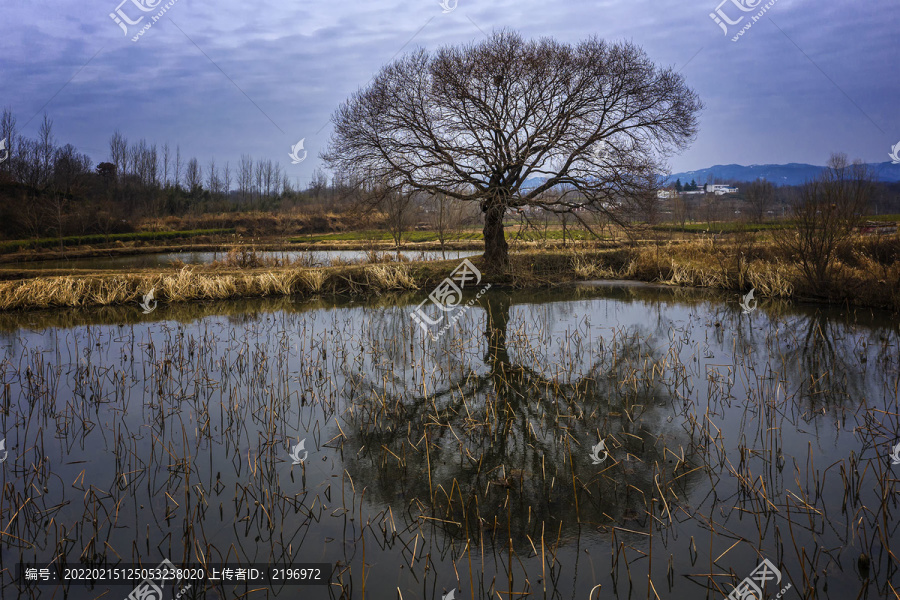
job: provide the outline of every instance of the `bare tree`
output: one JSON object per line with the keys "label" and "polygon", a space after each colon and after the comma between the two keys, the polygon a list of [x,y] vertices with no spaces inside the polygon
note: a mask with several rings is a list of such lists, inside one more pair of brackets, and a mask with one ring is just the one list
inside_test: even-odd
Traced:
{"label": "bare tree", "polygon": [[17,131],[16,130],[16,119],[10,109],[4,108],[2,116],[0,119],[0,140],[4,149],[0,149],[0,154],[6,153],[6,159],[0,165],[0,169],[10,175],[13,170],[13,161],[9,160],[14,154]]}
{"label": "bare tree", "polygon": [[159,187],[159,157],[156,144],[152,144],[147,153],[146,158],[148,165],[148,177],[149,185],[155,188]]}
{"label": "bare tree", "polygon": [[281,189],[282,179],[282,168],[279,162],[277,160],[274,164],[272,175],[272,189],[273,193],[276,197],[280,197],[282,193]]}
{"label": "bare tree", "polygon": [[464,210],[464,203],[439,192],[431,198],[428,205],[431,224],[437,233],[441,249],[442,257],[446,260],[446,243],[452,236],[457,236],[462,225]]}
{"label": "bare tree", "polygon": [[[496,32],[485,41],[465,46],[440,48],[433,54],[421,49],[382,68],[368,87],[356,93],[335,112],[332,140],[323,158],[334,172],[357,176],[368,173],[398,190],[442,193],[462,201],[478,203],[484,216],[485,261],[492,267],[502,267],[509,261],[503,221],[508,210],[526,206],[544,206],[543,193],[554,188],[559,190],[548,207],[558,212],[587,207],[621,221],[620,208],[633,198],[658,187],[657,173],[665,172],[664,160],[672,151],[685,148],[697,131],[697,114],[703,105],[678,72],[654,66],[642,49],[628,42],[608,43],[594,37],[572,46],[547,38],[528,42],[518,34],[507,30]],[[540,178],[540,185],[526,186],[526,181]]]}
{"label": "bare tree", "polygon": [[758,178],[745,187],[745,201],[746,209],[752,218],[758,223],[762,222],[765,218],[767,209],[772,205],[775,195],[774,186],[770,182]]}
{"label": "bare tree", "polygon": [[215,162],[215,158],[211,158],[208,168],[207,181],[207,188],[212,196],[218,195],[220,186],[218,169]]}
{"label": "bare tree", "polygon": [[14,178],[26,187],[29,200],[20,207],[18,217],[32,237],[39,237],[46,232],[46,208],[43,203],[39,202],[39,187],[41,179],[41,171],[37,141],[29,139],[19,134],[15,145],[16,153],[12,158]]}
{"label": "bare tree", "polygon": [[241,202],[245,204],[252,200],[253,161],[252,157],[248,155],[242,155],[239,167],[237,184],[241,199]]}
{"label": "bare tree", "polygon": [[63,247],[64,225],[66,219],[66,212],[69,205],[72,200],[73,188],[80,177],[90,172],[91,168],[91,159],[85,155],[78,153],[74,146],[67,144],[54,152],[52,172],[52,182],[53,192],[50,199],[52,209],[56,222],[56,228],[61,251]]}
{"label": "bare tree", "polygon": [[193,195],[197,194],[202,188],[202,168],[196,158],[192,158],[188,161],[185,173],[185,178],[189,193]]}
{"label": "bare tree", "polygon": [[123,175],[135,175],[140,178],[139,170],[140,158],[140,152],[138,144],[132,144],[126,151],[125,163],[123,169]]}
{"label": "bare tree", "polygon": [[816,292],[825,292],[832,281],[835,268],[835,258],[839,249],[850,237],[865,210],[873,192],[874,175],[865,164],[858,160],[849,165],[846,154],[833,154],[825,170],[815,179],[801,186],[799,200],[792,208],[793,229],[778,230],[774,231],[776,244],[785,254],[798,263],[806,280]]}
{"label": "bare tree", "polygon": [[128,158],[130,165],[129,173],[136,176],[141,185],[149,188],[153,183],[152,178],[154,170],[153,164],[153,155],[150,147],[145,139],[141,139],[130,147],[128,154]]}
{"label": "bare tree", "polygon": [[260,160],[256,162],[255,179],[255,187],[257,199],[261,199],[263,193],[265,180],[265,161]]}
{"label": "bare tree", "polygon": [[270,198],[273,192],[274,174],[274,168],[271,159],[264,160],[260,164],[264,166],[263,173],[263,186],[265,191],[264,194],[266,198]]}
{"label": "bare tree", "polygon": [[718,220],[719,216],[718,204],[719,206],[719,198],[713,194],[707,193],[702,195],[701,200],[701,207],[704,219],[707,223],[707,228],[710,229],[714,221]]}
{"label": "bare tree", "polygon": [[404,235],[411,227],[415,218],[415,206],[412,194],[396,189],[387,188],[377,193],[378,199],[377,203],[386,213],[388,227],[397,249],[401,247]]}
{"label": "bare tree", "polygon": [[37,141],[29,139],[19,135],[16,144],[17,151],[13,159],[13,170],[15,175],[15,179],[26,186],[34,196],[41,183],[42,176],[40,158],[39,145]]}
{"label": "bare tree", "polygon": [[309,193],[317,200],[323,197],[327,190],[328,186],[328,177],[324,170],[317,168],[313,172],[309,187]]}
{"label": "bare tree", "polygon": [[175,159],[173,176],[174,180],[174,187],[177,189],[180,185],[182,169],[182,159],[180,149],[180,145],[177,145]]}
{"label": "bare tree", "polygon": [[52,131],[53,122],[45,112],[38,134],[38,146],[37,146],[41,177],[40,185],[49,185],[52,176],[53,162],[55,151],[55,142]]}
{"label": "bare tree", "polygon": [[109,142],[110,150],[109,158],[111,163],[115,165],[117,177],[126,172],[128,145],[126,139],[117,128],[111,137]]}
{"label": "bare tree", "polygon": [[684,229],[688,216],[688,208],[685,199],[673,189],[670,195],[672,211],[672,217],[675,222],[680,225],[681,228]]}
{"label": "bare tree", "polygon": [[230,193],[232,182],[232,174],[230,169],[230,165],[227,160],[223,171],[222,184],[222,191],[227,198]]}
{"label": "bare tree", "polygon": [[171,151],[168,142],[164,144],[162,151],[163,180],[163,187],[168,189],[169,183],[169,175],[171,163]]}

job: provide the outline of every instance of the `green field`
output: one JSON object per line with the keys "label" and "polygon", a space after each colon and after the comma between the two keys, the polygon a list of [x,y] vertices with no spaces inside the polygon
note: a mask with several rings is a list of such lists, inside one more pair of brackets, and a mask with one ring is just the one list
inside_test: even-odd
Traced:
{"label": "green field", "polygon": [[790,227],[790,223],[782,221],[778,222],[766,223],[718,222],[707,223],[703,222],[686,223],[684,226],[676,224],[666,224],[654,226],[653,229],[657,231],[695,233],[731,233],[754,232],[778,230]]}
{"label": "green field", "polygon": [[[293,237],[288,242],[310,244],[342,241],[351,242],[364,242],[368,241],[385,242],[393,242],[393,238],[389,232],[373,230],[310,235]],[[520,232],[513,226],[506,226],[506,236],[509,241],[516,239],[527,241],[550,240],[563,240],[563,230],[556,228],[543,232],[532,230],[527,230]],[[406,243],[439,242],[439,237],[436,231],[412,231],[403,234],[402,239]],[[483,235],[481,231],[468,231],[460,234],[446,237],[446,242],[473,241],[483,241]],[[568,229],[565,233],[565,239],[575,239],[582,240],[595,239],[590,233],[581,229]]]}
{"label": "green field", "polygon": [[[732,233],[755,232],[781,230],[793,227],[794,223],[788,219],[764,223],[740,222],[697,222],[687,223],[683,226],[678,224],[670,223],[661,224],[653,227],[654,230],[660,231],[694,233]],[[900,221],[900,214],[887,214],[865,217],[861,218],[861,222],[868,221],[896,223]]]}
{"label": "green field", "polygon": [[[362,231],[356,231],[326,234],[317,234],[294,237],[289,240],[290,243],[311,243],[342,241],[362,242],[366,241],[385,242],[392,242],[393,238],[389,232],[378,230],[366,230]],[[433,231],[412,231],[403,234],[402,238],[404,242],[418,243],[423,242],[439,242],[438,234]],[[465,241],[482,239],[482,234],[478,232],[466,232],[447,238],[447,241]]]}

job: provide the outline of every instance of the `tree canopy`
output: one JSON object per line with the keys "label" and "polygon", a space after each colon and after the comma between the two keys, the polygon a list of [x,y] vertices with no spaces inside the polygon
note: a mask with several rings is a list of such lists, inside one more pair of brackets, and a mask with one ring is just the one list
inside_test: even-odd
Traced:
{"label": "tree canopy", "polygon": [[383,67],[368,86],[354,94],[335,111],[332,139],[323,158],[331,169],[364,182],[376,182],[393,192],[443,194],[455,199],[479,203],[484,216],[485,259],[489,266],[505,266],[508,252],[502,221],[508,210],[529,206],[567,213],[579,208],[603,212],[619,223],[630,201],[644,202],[656,189],[668,155],[685,147],[696,133],[701,102],[678,72],[654,65],[640,47],[628,42],[612,43],[593,37],[570,46],[549,38],[525,40],[518,33],[502,29],[479,43],[412,52]]}

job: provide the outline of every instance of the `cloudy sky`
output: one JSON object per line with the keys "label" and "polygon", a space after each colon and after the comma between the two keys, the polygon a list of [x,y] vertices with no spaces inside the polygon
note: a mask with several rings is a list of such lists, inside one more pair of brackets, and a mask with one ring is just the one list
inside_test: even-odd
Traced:
{"label": "cloudy sky", "polygon": [[[335,107],[401,51],[477,41],[493,29],[509,27],[528,37],[550,36],[568,43],[593,35],[640,44],[655,62],[680,70],[705,103],[699,136],[690,149],[669,161],[673,171],[693,170],[715,164],[824,163],[833,150],[872,162],[883,162],[900,138],[900,6],[896,0],[724,0],[593,0],[447,0],[447,13],[437,0],[179,0],[134,43],[131,39],[169,0],[23,0],[0,0],[0,105],[11,108],[24,135],[35,136],[42,111],[53,119],[57,142],[73,144],[99,162],[107,158],[108,137],[117,127],[131,142],[145,137],[150,143],[180,145],[184,156],[196,156],[204,166],[214,156],[219,166],[244,154],[281,161],[298,183],[306,184],[330,135],[329,118]],[[290,165],[289,148],[303,137],[309,156],[301,165]],[[728,35],[709,17],[718,7],[720,16],[740,23],[728,26]],[[127,36],[109,15],[116,11],[139,24],[127,26]],[[731,38],[768,4],[765,14],[734,43]],[[139,9],[140,4],[157,7],[148,13]]]}

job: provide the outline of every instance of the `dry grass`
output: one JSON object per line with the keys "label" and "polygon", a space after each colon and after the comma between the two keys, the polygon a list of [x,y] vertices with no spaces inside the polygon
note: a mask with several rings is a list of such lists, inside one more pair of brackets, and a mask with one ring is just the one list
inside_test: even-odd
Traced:
{"label": "dry grass", "polygon": [[[888,235],[880,239],[858,238],[840,253],[835,279],[825,295],[809,286],[792,258],[778,255],[772,244],[764,238],[706,238],[636,246],[580,245],[578,249],[513,253],[509,270],[501,273],[484,273],[484,283],[517,288],[546,287],[579,280],[602,279],[629,279],[667,284],[744,292],[754,287],[758,296],[783,299],[806,298],[864,306],[900,310],[900,237]],[[428,289],[448,275],[457,262],[384,262],[388,256],[372,253],[369,264],[344,264],[334,261],[331,267],[315,268],[312,263],[274,264],[258,260],[254,253],[237,250],[224,262],[207,267],[184,267],[179,270],[120,274],[98,273],[85,276],[49,276],[0,282],[0,310],[58,307],[101,306],[138,302],[150,289],[156,289],[156,297],[163,302],[177,302],[285,295],[312,295],[324,293],[379,294],[386,291]]]}
{"label": "dry grass", "polygon": [[595,279],[610,279],[623,277],[626,269],[620,272],[615,270],[603,262],[598,260],[596,256],[592,256],[585,253],[576,251],[572,256],[572,262],[571,266],[576,278],[584,280]]}
{"label": "dry grass", "polygon": [[794,282],[800,274],[785,264],[779,262],[769,263],[758,261],[750,266],[748,273],[749,282],[752,288],[756,289],[760,295],[769,297],[788,298],[792,297],[794,293]]}
{"label": "dry grass", "polygon": [[419,288],[417,279],[404,264],[380,264],[362,266],[313,269],[288,268],[263,270],[255,272],[224,272],[185,267],[174,273],[153,273],[145,274],[44,277],[0,283],[0,309],[5,311],[38,308],[100,306],[140,302],[145,294],[154,289],[156,299],[163,302],[178,302],[286,295],[315,295],[323,292],[338,293],[362,293],[366,291],[410,290]]}
{"label": "dry grass", "polygon": [[312,293],[314,294],[318,294],[322,292],[327,276],[323,269],[305,269],[300,272],[300,277],[302,281],[302,285]]}
{"label": "dry grass", "polygon": [[834,269],[835,277],[825,293],[810,286],[792,257],[780,255],[768,238],[729,237],[705,238],[661,244],[644,244],[634,247],[574,252],[567,266],[572,277],[578,279],[612,278],[633,279],[676,286],[688,286],[744,292],[754,287],[758,296],[787,299],[800,298],[900,310],[900,237],[895,235],[878,238],[855,238],[840,254]]}

